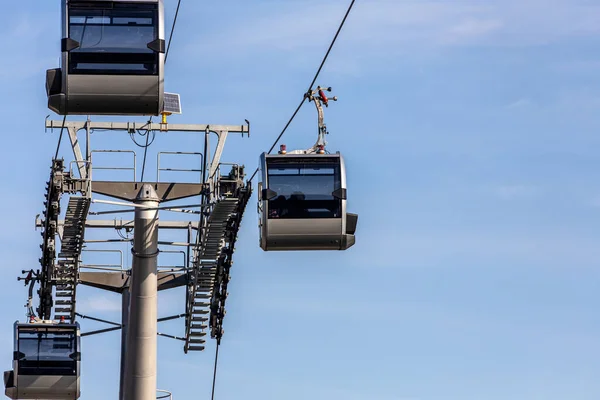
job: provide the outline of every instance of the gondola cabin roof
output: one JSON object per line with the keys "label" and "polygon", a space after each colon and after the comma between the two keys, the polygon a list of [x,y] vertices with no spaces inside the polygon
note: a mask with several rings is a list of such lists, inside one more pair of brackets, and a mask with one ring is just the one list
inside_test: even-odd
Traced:
{"label": "gondola cabin roof", "polygon": [[266,162],[276,161],[277,162],[292,163],[315,162],[315,163],[322,162],[339,162],[343,159],[340,153],[328,154],[268,154],[264,154]]}
{"label": "gondola cabin roof", "polygon": [[16,322],[15,325],[16,329],[20,332],[62,332],[69,331],[78,332],[80,328],[79,323],[65,323],[54,321],[45,321],[41,322],[26,323]]}
{"label": "gondola cabin roof", "polygon": [[164,1],[162,0],[113,0],[109,1],[103,0],[62,0],[69,4],[78,5],[87,3],[92,4],[96,4],[100,6],[104,5],[109,6],[113,3],[143,3],[154,4]]}

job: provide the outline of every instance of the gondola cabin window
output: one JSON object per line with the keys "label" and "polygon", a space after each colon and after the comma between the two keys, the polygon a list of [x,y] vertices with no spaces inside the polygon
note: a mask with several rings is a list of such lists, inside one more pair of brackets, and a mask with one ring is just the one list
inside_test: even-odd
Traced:
{"label": "gondola cabin window", "polygon": [[76,341],[76,336],[74,332],[69,332],[37,330],[21,330],[18,335],[18,339],[19,375],[76,375],[76,361],[77,356]]}
{"label": "gondola cabin window", "polygon": [[77,42],[78,46],[69,53],[70,57],[69,74],[121,74],[158,75],[158,54],[147,46],[158,37],[158,10],[156,5],[123,5],[115,4],[113,9],[105,9],[86,7],[69,9],[69,38]]}
{"label": "gondola cabin window", "polygon": [[333,192],[341,187],[340,170],[339,164],[331,163],[268,163],[268,185],[270,190],[277,194],[269,200],[268,213],[269,219],[304,219],[327,218],[341,218],[342,203],[340,199],[334,196]]}

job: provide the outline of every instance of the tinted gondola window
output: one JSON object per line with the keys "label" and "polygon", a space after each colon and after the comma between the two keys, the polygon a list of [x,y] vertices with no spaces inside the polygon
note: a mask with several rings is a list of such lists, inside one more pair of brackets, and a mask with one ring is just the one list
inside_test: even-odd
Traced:
{"label": "tinted gondola window", "polygon": [[340,188],[340,169],[338,164],[330,163],[281,163],[281,164],[268,164],[268,183],[269,189],[275,192],[276,196],[269,201],[268,213],[269,219],[335,218],[341,218],[341,200],[333,195],[334,191]]}
{"label": "tinted gondola window", "polygon": [[158,54],[149,48],[148,44],[158,38],[157,9],[153,8],[146,8],[129,6],[110,9],[86,8],[70,8],[69,13],[69,37],[79,44],[77,48],[70,51],[70,74],[121,74],[154,75],[158,74]]}
{"label": "tinted gondola window", "polygon": [[76,356],[77,352],[76,343],[76,335],[74,331],[54,332],[28,330],[19,332],[18,341],[18,355],[19,369],[18,373],[21,375],[76,375]]}

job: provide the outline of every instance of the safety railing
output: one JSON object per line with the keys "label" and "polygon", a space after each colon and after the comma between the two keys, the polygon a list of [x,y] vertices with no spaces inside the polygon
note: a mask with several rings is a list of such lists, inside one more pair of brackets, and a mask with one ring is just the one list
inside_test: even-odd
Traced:
{"label": "safety railing", "polygon": [[[223,162],[218,164],[214,174],[209,178],[214,189],[215,197],[220,198],[222,194],[221,189],[222,184],[226,184],[229,183],[232,187],[241,180],[241,169],[239,164],[235,163],[227,163]],[[228,175],[224,176],[221,175],[221,166],[231,166],[231,170]],[[234,172],[232,177],[231,172]]]}
{"label": "safety railing", "polygon": [[160,253],[175,254],[181,254],[183,258],[183,264],[181,265],[176,265],[172,266],[166,265],[159,265],[158,268],[159,271],[166,271],[173,272],[186,271],[188,270],[188,266],[186,261],[187,259],[187,255],[185,251],[181,250],[162,250],[161,248]]}
{"label": "safety railing", "polygon": [[89,169],[91,165],[91,161],[87,160],[74,160],[69,163],[69,173],[72,177],[73,175],[73,165],[77,165],[76,166],[79,171],[81,164],[85,167],[87,173],[89,174]]}
{"label": "safety railing", "polygon": [[[160,171],[167,172],[186,172],[199,173],[199,181],[203,180],[202,179],[202,175],[203,155],[202,153],[194,152],[159,152],[157,155],[157,182],[160,182]],[[197,168],[161,168],[160,159],[161,161],[161,155],[177,155],[200,156],[200,168],[196,169]]]}
{"label": "safety railing", "polygon": [[[123,171],[133,171],[133,182],[136,182],[137,171],[136,170],[136,155],[135,151],[129,150],[92,150],[90,157],[92,164],[92,169],[91,167],[92,172],[95,170],[102,170]],[[100,167],[94,166],[94,163],[92,162],[94,153],[129,153],[133,155],[133,167]]]}
{"label": "safety railing", "polygon": [[[240,178],[240,165],[236,163],[229,163],[221,162],[218,166],[214,175],[215,178],[220,178],[221,181],[226,181],[237,182]],[[232,171],[236,171],[233,177],[228,176],[229,179],[224,179],[221,175],[221,167],[224,166],[230,166],[232,167]]]}
{"label": "safety railing", "polygon": [[123,258],[123,250],[114,250],[92,249],[85,249],[81,252],[98,253],[118,253],[120,256],[120,264],[79,264],[80,269],[98,270],[113,271],[124,271]]}
{"label": "safety railing", "polygon": [[76,168],[81,177],[80,167],[83,166],[85,171],[87,175],[87,183],[85,189],[86,193],[88,193],[88,197],[90,192],[89,190],[91,175],[91,171],[92,165],[91,160],[74,160],[69,163],[69,174],[72,178],[74,176],[73,171],[74,173],[74,164]]}

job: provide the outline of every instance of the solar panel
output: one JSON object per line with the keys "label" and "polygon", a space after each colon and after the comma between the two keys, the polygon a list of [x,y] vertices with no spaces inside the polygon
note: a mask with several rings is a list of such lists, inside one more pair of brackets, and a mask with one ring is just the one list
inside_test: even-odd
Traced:
{"label": "solar panel", "polygon": [[164,99],[163,112],[171,114],[180,114],[182,113],[181,109],[180,96],[179,94],[169,93],[164,92]]}

